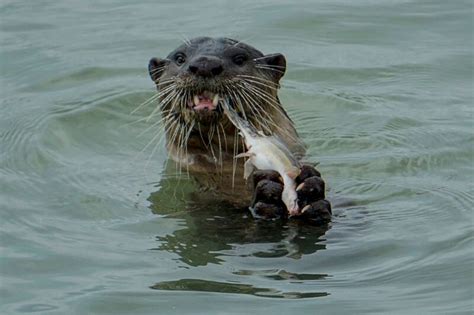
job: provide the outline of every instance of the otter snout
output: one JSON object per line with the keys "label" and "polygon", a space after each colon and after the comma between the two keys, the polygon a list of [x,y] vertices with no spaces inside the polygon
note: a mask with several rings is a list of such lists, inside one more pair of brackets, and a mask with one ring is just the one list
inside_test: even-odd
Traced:
{"label": "otter snout", "polygon": [[201,56],[196,58],[191,61],[188,67],[188,71],[193,74],[197,76],[205,77],[209,77],[216,76],[222,73],[224,69],[223,65],[223,61],[219,58],[214,56]]}

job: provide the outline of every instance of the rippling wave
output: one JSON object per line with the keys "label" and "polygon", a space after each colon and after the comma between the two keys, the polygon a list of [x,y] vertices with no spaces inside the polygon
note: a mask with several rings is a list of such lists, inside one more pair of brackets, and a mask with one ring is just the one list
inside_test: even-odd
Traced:
{"label": "rippling wave", "polygon": [[[473,186],[472,59],[472,4],[465,1],[328,1],[200,2],[198,15],[195,2],[181,2],[178,15],[175,2],[44,2],[7,0],[0,4],[2,47],[0,53],[0,161],[1,313],[96,314],[183,314],[302,313],[471,313],[473,308],[472,233]],[[147,61],[154,56],[163,58],[187,37],[207,34],[240,38],[267,53],[282,52],[288,60],[280,98],[308,147],[307,159],[316,163],[326,181],[334,215],[330,225],[318,227],[291,222],[253,220],[247,211],[209,200],[197,193],[193,181],[165,170],[166,150],[154,139],[157,129],[142,119],[151,113],[154,103],[131,115],[132,111],[156,92],[147,72]]]}

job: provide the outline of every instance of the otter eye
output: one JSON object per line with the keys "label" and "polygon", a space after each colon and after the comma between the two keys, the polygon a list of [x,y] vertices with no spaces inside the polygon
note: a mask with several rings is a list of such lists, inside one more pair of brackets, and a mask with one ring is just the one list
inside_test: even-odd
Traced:
{"label": "otter eye", "polygon": [[233,62],[237,65],[242,66],[247,59],[247,56],[243,55],[244,54],[241,54],[237,55],[232,58]]}
{"label": "otter eye", "polygon": [[175,56],[175,63],[179,66],[181,66],[186,60],[186,58],[184,54],[180,53]]}

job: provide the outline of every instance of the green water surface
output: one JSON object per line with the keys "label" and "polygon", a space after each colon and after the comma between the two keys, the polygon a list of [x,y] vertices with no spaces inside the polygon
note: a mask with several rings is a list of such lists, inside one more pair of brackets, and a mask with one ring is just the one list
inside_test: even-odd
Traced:
{"label": "green water surface", "polygon": [[[0,314],[382,314],[469,314],[474,311],[473,226],[473,6],[471,1],[420,0],[214,1],[60,1],[4,0],[0,2],[0,246]],[[245,213],[222,205],[201,206],[193,201],[192,187],[185,178],[176,178],[164,172],[166,155],[163,145],[157,142],[153,122],[139,121],[153,110],[151,105],[133,115],[129,113],[155,93],[146,70],[150,57],[164,57],[186,38],[204,35],[232,37],[246,42],[267,53],[282,52],[289,65],[282,82],[281,99],[308,146],[308,159],[318,163],[332,199],[352,201],[335,207],[333,222],[327,229],[284,222],[256,222]]]}

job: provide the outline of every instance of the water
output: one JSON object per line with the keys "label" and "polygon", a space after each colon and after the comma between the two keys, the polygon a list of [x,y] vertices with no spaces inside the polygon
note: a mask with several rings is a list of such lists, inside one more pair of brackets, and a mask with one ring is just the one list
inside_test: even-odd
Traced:
{"label": "water", "polygon": [[[223,1],[185,1],[178,6],[176,1],[36,1],[2,0],[0,13],[1,29],[0,201],[1,217],[1,313],[82,314],[210,314],[417,313],[473,313],[473,82],[473,9],[471,1],[370,1]],[[150,56],[164,56],[185,38],[201,35],[226,36],[242,39],[267,53],[284,52],[289,62],[280,97],[309,147],[309,160],[318,161],[333,200],[352,201],[335,207],[333,221],[329,229],[276,222],[256,222],[243,213],[221,205],[203,207],[193,201],[192,186],[184,179],[166,179],[164,147],[147,146],[155,133],[143,131],[152,123],[135,122],[152,111],[151,106],[135,115],[129,113],[155,92],[146,70]]]}

